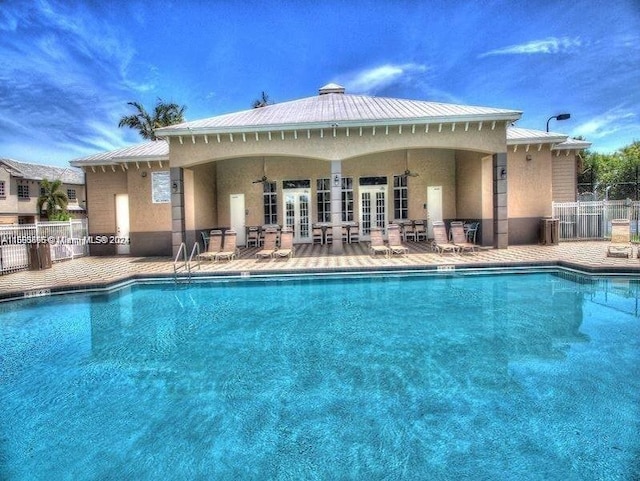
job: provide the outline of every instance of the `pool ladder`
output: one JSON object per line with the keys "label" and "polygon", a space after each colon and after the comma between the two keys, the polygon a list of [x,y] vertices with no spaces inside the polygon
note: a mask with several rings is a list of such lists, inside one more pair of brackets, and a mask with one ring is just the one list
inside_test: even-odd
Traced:
{"label": "pool ladder", "polygon": [[200,248],[197,242],[194,245],[188,258],[187,257],[187,250],[186,243],[182,242],[174,260],[173,266],[174,268],[174,282],[177,284],[179,280],[186,280],[187,284],[191,282],[191,275],[193,268],[200,269],[200,262],[199,258],[200,254]]}

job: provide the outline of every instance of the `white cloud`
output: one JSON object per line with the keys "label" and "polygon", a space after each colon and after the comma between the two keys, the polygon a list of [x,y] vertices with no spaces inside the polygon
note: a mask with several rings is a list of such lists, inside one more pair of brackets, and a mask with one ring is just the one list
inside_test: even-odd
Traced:
{"label": "white cloud", "polygon": [[387,64],[347,74],[338,79],[337,82],[343,84],[350,92],[363,93],[373,93],[397,83],[403,83],[416,78],[425,73],[428,69],[425,65],[411,63],[405,64]]}
{"label": "white cloud", "polygon": [[520,55],[543,54],[554,54],[570,52],[575,50],[582,45],[580,37],[573,38],[565,37],[558,38],[554,37],[550,37],[545,39],[535,40],[525,43],[492,50],[479,55],[480,58],[497,55]]}
{"label": "white cloud", "polygon": [[579,125],[573,130],[572,135],[578,136],[582,136],[588,139],[600,139],[626,129],[636,120],[636,114],[630,112],[626,112],[618,110],[611,110],[599,116],[595,117],[588,121]]}

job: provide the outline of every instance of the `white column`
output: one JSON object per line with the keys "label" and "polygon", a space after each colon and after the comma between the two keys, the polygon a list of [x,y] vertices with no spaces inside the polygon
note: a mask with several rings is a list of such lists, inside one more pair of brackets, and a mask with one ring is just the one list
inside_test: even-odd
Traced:
{"label": "white column", "polygon": [[335,255],[340,255],[343,253],[342,234],[342,198],[341,200],[342,186],[341,161],[337,160],[338,161],[331,161],[331,206],[332,242],[331,253]]}

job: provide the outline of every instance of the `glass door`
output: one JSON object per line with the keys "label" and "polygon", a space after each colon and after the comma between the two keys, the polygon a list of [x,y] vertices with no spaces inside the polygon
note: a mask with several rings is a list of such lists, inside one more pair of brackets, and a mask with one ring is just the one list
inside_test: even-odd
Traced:
{"label": "glass door", "polygon": [[360,186],[360,213],[361,235],[366,241],[369,237],[371,228],[376,227],[383,229],[383,233],[386,233],[387,217],[387,185],[378,185],[376,186]]}
{"label": "glass door", "polygon": [[312,239],[311,234],[311,198],[309,190],[284,189],[284,212],[285,226],[293,230],[295,243],[310,243]]}

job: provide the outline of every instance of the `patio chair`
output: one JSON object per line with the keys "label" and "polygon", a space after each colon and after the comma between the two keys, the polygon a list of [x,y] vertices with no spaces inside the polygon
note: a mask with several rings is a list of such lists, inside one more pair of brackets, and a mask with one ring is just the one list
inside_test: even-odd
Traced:
{"label": "patio chair", "polygon": [[412,221],[405,221],[402,226],[402,236],[406,242],[407,241],[410,240],[415,241],[416,239],[416,230],[415,223]]}
{"label": "patio chair", "polygon": [[405,255],[410,251],[407,247],[402,244],[400,232],[400,227],[396,224],[390,224],[388,227],[388,247],[391,254],[396,254]]}
{"label": "patio chair", "polygon": [[233,230],[227,230],[224,235],[224,246],[222,250],[215,255],[215,261],[222,259],[232,260],[236,255],[238,250],[237,245],[237,232]]}
{"label": "patio chair", "polygon": [[450,242],[449,242],[447,234],[446,227],[443,221],[433,221],[433,229],[434,239],[432,243],[432,249],[436,251],[441,255],[446,252],[451,252],[456,255],[460,250],[458,246]]}
{"label": "patio chair", "polygon": [[209,241],[207,247],[207,251],[199,255],[198,259],[205,261],[216,261],[216,254],[222,250],[222,231],[216,229],[209,232]]}
{"label": "patio chair", "polygon": [[264,237],[262,249],[256,253],[256,258],[258,259],[262,258],[273,257],[274,254],[277,248],[276,244],[277,242],[277,230],[269,228],[264,231]]}
{"label": "patio chair", "polygon": [[349,225],[349,243],[355,243],[359,242],[359,223],[355,222]]}
{"label": "patio chair", "polygon": [[632,245],[630,241],[630,221],[627,219],[613,219],[611,222],[612,229],[611,230],[611,242],[607,249],[607,257],[631,257],[633,253]]}
{"label": "patio chair", "polygon": [[426,221],[418,220],[420,221],[415,221],[414,234],[415,232],[415,240],[419,242],[419,241],[423,240],[426,241],[427,239],[427,231],[426,229],[427,221]]}
{"label": "patio chair", "polygon": [[379,228],[371,228],[370,233],[370,248],[372,256],[374,256],[379,253],[384,253],[385,257],[389,257],[390,250],[384,243],[382,235],[382,230]]}
{"label": "patio chair", "polygon": [[247,247],[253,246],[258,247],[260,243],[260,230],[258,226],[247,226]]}
{"label": "patio chair", "polygon": [[459,221],[452,221],[450,225],[450,230],[453,244],[458,246],[460,253],[464,253],[466,251],[473,253],[476,253],[476,245],[468,241],[466,235],[464,231],[464,226],[463,222]]}
{"label": "patio chair", "polygon": [[273,257],[277,257],[282,258],[287,257],[292,258],[294,253],[293,238],[293,231],[290,229],[283,229],[280,236],[280,245],[278,249],[273,253]]}

